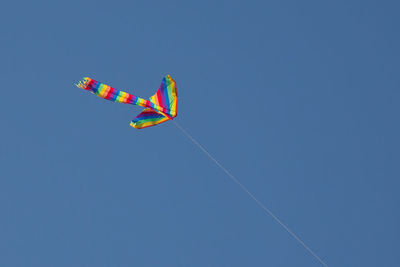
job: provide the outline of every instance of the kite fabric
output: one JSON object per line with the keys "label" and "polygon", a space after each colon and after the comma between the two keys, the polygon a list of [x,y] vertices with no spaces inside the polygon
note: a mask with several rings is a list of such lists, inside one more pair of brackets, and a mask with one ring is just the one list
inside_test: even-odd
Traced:
{"label": "kite fabric", "polygon": [[168,75],[162,79],[162,82],[157,92],[147,100],[116,89],[97,81],[87,77],[84,78],[75,85],[78,87],[87,90],[100,97],[111,101],[145,107],[145,109],[131,121],[130,126],[140,129],[156,125],[166,121],[171,120],[177,116],[177,91],[176,82]]}

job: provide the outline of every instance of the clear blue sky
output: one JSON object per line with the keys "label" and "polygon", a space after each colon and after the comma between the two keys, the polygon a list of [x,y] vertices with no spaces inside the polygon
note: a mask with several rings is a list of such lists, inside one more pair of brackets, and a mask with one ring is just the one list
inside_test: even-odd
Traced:
{"label": "clear blue sky", "polygon": [[0,82],[2,95],[0,145],[0,266],[75,267],[160,267],[322,266],[292,238],[171,123],[141,130],[129,127],[130,120],[140,111],[139,107],[117,104],[98,98],[73,86],[81,77],[88,76],[141,97],[148,97],[156,91],[163,76],[168,73],[177,81],[179,97],[177,121],[186,129],[331,266],[399,266],[399,152],[400,148],[399,105],[399,1],[119,1],[71,1],[6,1],[1,4]]}

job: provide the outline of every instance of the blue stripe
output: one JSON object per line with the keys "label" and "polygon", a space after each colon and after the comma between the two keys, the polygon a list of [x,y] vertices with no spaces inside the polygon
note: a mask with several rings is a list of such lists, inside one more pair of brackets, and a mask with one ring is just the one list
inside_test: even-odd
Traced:
{"label": "blue stripe", "polygon": [[163,84],[162,82],[163,87],[162,94],[163,92],[164,100],[164,107],[168,109],[169,111],[170,109],[170,105],[169,105],[170,103],[167,90],[168,90],[166,78],[164,76],[163,80]]}
{"label": "blue stripe", "polygon": [[160,119],[165,118],[165,116],[161,114],[155,113],[142,113],[132,121],[137,122],[138,122],[142,120],[155,119]]}
{"label": "blue stripe", "polygon": [[112,99],[110,99],[110,100],[115,102],[117,97],[118,96],[120,91],[118,90],[117,89],[115,93],[112,97]]}
{"label": "blue stripe", "polygon": [[97,81],[94,81],[94,84],[92,86],[92,90],[97,96],[98,92],[98,87],[99,87],[101,83]]}

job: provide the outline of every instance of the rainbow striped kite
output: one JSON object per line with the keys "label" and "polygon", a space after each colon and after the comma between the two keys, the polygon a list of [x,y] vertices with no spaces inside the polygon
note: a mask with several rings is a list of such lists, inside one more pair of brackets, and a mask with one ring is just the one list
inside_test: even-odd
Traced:
{"label": "rainbow striped kite", "polygon": [[130,122],[130,126],[140,129],[156,125],[171,119],[171,120],[177,116],[177,91],[176,82],[168,75],[162,79],[162,82],[157,92],[147,100],[116,89],[87,77],[84,78],[75,85],[78,87],[87,90],[100,97],[111,101],[128,104],[138,105],[146,108]]}

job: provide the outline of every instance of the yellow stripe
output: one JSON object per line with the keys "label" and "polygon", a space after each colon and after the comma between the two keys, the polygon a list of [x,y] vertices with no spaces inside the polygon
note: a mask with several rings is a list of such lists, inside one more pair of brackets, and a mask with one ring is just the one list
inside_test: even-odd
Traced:
{"label": "yellow stripe", "polygon": [[102,97],[106,97],[110,89],[110,86],[104,85],[104,86],[102,90]]}
{"label": "yellow stripe", "polygon": [[102,92],[102,90],[104,86],[104,84],[100,84],[97,90],[98,94],[97,92],[98,96],[103,97]]}
{"label": "yellow stripe", "polygon": [[120,100],[120,102],[126,103],[127,97],[128,97],[128,93],[124,92],[122,92]]}

